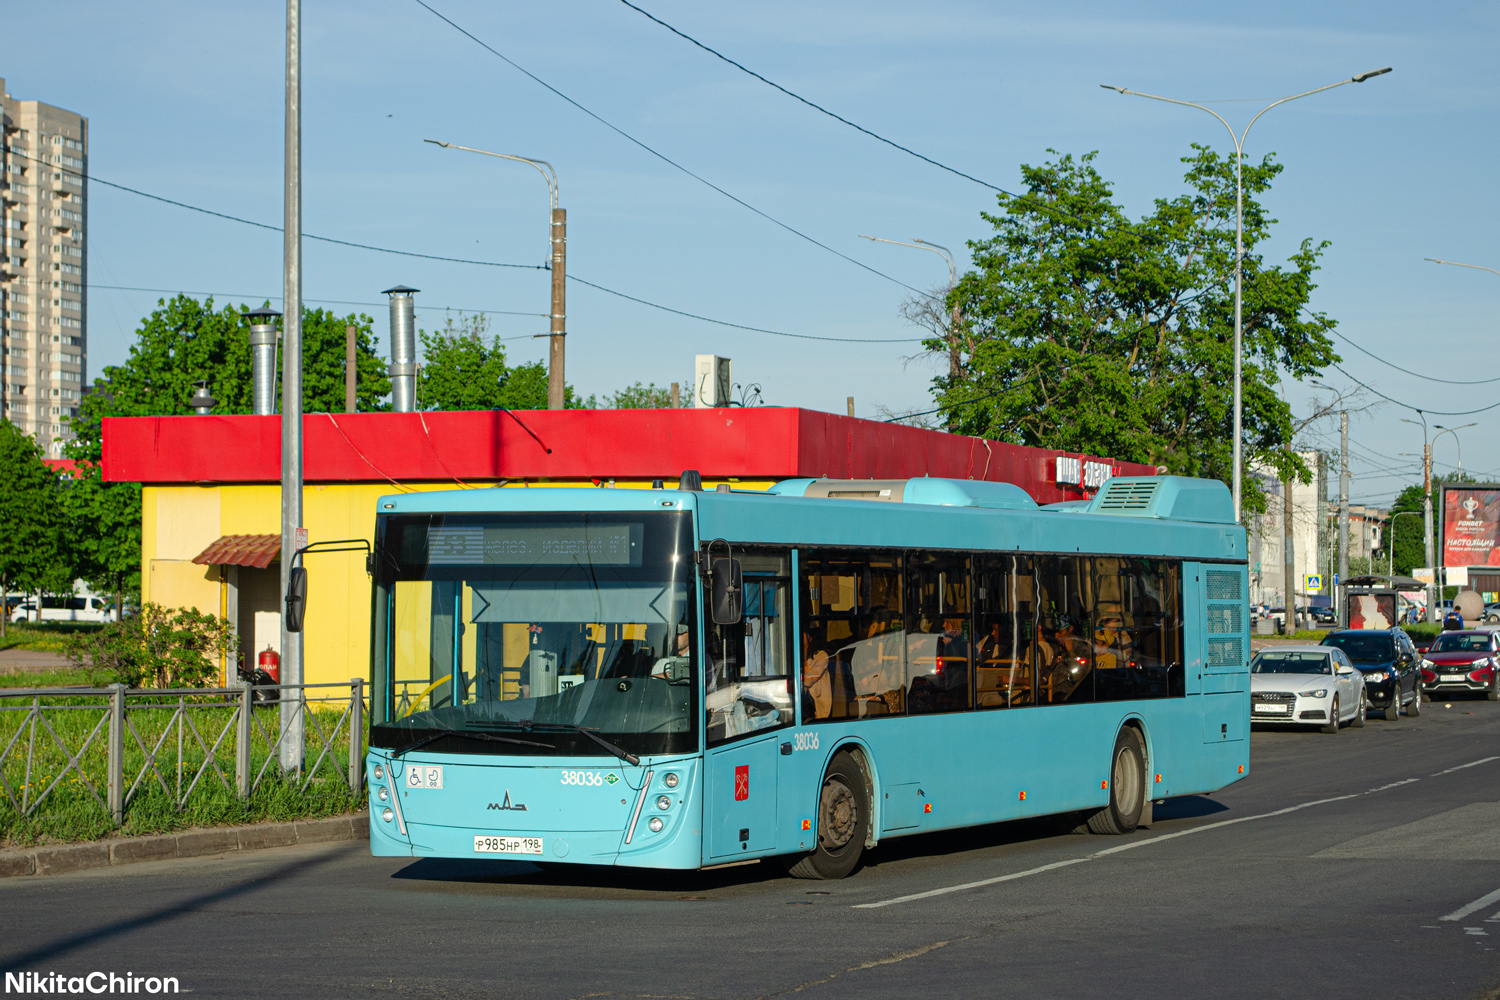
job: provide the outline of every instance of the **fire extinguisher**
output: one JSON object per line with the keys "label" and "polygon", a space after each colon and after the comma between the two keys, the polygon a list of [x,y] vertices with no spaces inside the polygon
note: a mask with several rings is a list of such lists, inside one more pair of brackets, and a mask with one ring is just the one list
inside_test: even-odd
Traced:
{"label": "fire extinguisher", "polygon": [[258,666],[257,673],[265,673],[270,679],[269,683],[279,684],[279,654],[269,646],[258,655]]}

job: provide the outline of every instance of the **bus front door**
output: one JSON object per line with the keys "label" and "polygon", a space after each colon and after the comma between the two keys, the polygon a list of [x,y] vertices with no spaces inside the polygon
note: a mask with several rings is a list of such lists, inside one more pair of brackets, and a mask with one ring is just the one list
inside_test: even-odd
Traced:
{"label": "bus front door", "polygon": [[775,734],[760,738],[750,738],[710,751],[706,779],[706,859],[710,864],[725,863],[740,855],[751,855],[773,848],[776,842],[777,822],[777,779],[780,757],[779,745],[785,734]]}

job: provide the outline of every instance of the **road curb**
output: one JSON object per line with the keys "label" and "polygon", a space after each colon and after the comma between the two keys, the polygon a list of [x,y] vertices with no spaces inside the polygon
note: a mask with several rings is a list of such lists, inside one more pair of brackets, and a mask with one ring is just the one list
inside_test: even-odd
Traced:
{"label": "road curb", "polygon": [[0,878],[47,875],[150,861],[209,856],[304,843],[322,843],[368,839],[368,812],[312,820],[190,830],[182,833],[50,846],[0,852]]}

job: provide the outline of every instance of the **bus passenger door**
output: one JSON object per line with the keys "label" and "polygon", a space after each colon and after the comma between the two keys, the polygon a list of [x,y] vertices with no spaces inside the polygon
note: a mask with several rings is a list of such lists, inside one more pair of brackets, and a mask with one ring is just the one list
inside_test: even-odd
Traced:
{"label": "bus passenger door", "polygon": [[717,625],[704,608],[705,727],[708,750],[705,772],[705,863],[723,863],[741,855],[772,850],[777,844],[778,773],[782,762],[781,744],[791,739],[786,730],[794,720],[791,667],[790,559],[787,550],[735,548],[743,573],[743,613],[739,623]]}
{"label": "bus passenger door", "polygon": [[777,827],[777,778],[779,763],[779,736],[740,741],[711,753],[707,770],[707,856],[711,863],[723,863],[737,855],[769,850],[775,846]]}

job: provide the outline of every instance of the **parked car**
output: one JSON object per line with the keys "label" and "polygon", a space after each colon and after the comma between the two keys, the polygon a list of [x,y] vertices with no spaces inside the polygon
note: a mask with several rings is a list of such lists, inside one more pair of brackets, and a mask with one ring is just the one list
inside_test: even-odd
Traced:
{"label": "parked car", "polygon": [[1337,630],[1324,637],[1321,644],[1342,649],[1355,666],[1363,672],[1367,701],[1372,708],[1382,710],[1387,720],[1396,721],[1403,706],[1407,708],[1408,715],[1414,717],[1420,715],[1422,677],[1420,669],[1421,658],[1411,640],[1401,628],[1372,630]]}
{"label": "parked car", "polygon": [[1482,619],[1483,622],[1489,624],[1500,624],[1500,602],[1492,602],[1485,604]]}
{"label": "parked car", "polygon": [[1365,717],[1364,677],[1340,648],[1315,645],[1287,645],[1260,650],[1251,662],[1251,721],[1318,726],[1326,734],[1336,734],[1345,720],[1355,727],[1364,726]]}
{"label": "parked car", "polygon": [[1311,607],[1310,613],[1316,623],[1321,624],[1327,624],[1331,625],[1337,623],[1337,615],[1334,609],[1330,607]]}
{"label": "parked car", "polygon": [[[40,621],[73,621],[102,623],[109,620],[112,607],[105,599],[96,596],[42,597],[40,607]],[[16,623],[37,620],[37,597],[28,597],[10,611],[10,621]]]}
{"label": "parked car", "polygon": [[1492,630],[1449,631],[1438,636],[1428,651],[1422,669],[1425,690],[1431,693],[1460,691],[1483,692],[1490,701],[1500,701],[1500,635]]}

